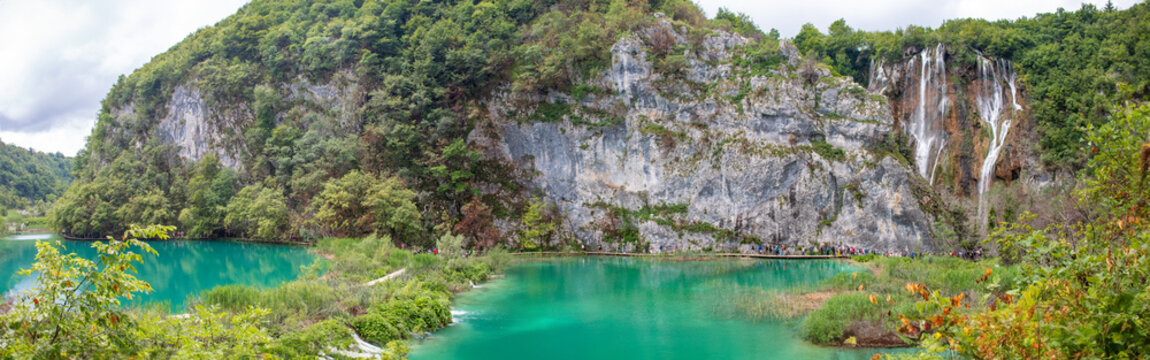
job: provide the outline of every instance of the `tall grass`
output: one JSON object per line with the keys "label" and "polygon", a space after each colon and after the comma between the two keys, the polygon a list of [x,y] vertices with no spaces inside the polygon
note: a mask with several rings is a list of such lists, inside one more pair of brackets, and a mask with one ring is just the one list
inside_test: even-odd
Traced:
{"label": "tall grass", "polygon": [[[1016,286],[1019,280],[1019,269],[1015,266],[1001,266],[995,258],[974,262],[952,257],[927,257],[918,259],[877,257],[868,259],[866,265],[878,272],[864,271],[837,274],[823,281],[820,285],[821,290],[839,292],[819,309],[812,312],[804,319],[802,326],[803,337],[817,343],[832,343],[842,340],[844,330],[852,323],[862,321],[884,321],[893,328],[899,314],[914,318],[920,314],[915,305],[921,298],[904,290],[907,283],[917,283],[925,285],[932,291],[939,290],[944,297],[964,293],[975,299],[993,292],[1001,292]],[[986,275],[987,268],[991,270],[991,276]],[[972,311],[964,308],[955,311]],[[873,303],[870,296],[876,297]]]}
{"label": "tall grass", "polygon": [[802,334],[805,339],[818,343],[832,343],[841,340],[846,326],[855,321],[880,320],[889,308],[881,303],[877,304],[871,302],[866,294],[859,292],[838,294],[825,302],[822,308],[813,312],[806,317],[802,324]]}

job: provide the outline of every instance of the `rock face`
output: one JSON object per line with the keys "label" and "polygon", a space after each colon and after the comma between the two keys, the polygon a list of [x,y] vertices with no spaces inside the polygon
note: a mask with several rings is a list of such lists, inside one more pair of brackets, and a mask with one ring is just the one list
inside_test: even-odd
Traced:
{"label": "rock face", "polygon": [[996,179],[1008,182],[1020,180],[1038,189],[1051,184],[1050,175],[1041,167],[1033,148],[1026,146],[1030,124],[1026,121],[1028,106],[1012,64],[1007,60],[989,58],[975,51],[972,56],[975,61],[969,64],[958,63],[946,46],[940,44],[921,51],[901,63],[889,64],[878,62],[872,64],[868,91],[888,97],[898,127],[912,138],[917,171],[932,184],[944,184],[960,195],[973,197],[983,195]]}
{"label": "rock face", "polygon": [[611,248],[627,243],[654,249],[699,249],[752,251],[762,245],[812,246],[818,244],[840,244],[881,251],[917,252],[933,248],[930,222],[912,191],[916,175],[906,164],[871,152],[893,129],[893,119],[885,102],[846,78],[830,78],[828,69],[812,64],[802,64],[790,44],[782,44],[783,65],[767,74],[754,74],[730,64],[747,41],[737,35],[719,34],[704,39],[696,51],[684,50],[685,65],[678,72],[658,71],[663,56],[650,46],[653,35],[670,33],[680,49],[687,45],[683,32],[664,21],[643,32],[620,39],[612,48],[612,66],[586,83],[602,90],[578,99],[561,93],[522,97],[505,92],[494,95],[488,103],[491,121],[477,127],[469,139],[492,155],[536,171],[530,182],[557,210],[563,231],[579,241]]}
{"label": "rock face", "polygon": [[225,151],[225,146],[214,146],[222,143],[221,132],[217,131],[208,118],[209,110],[200,90],[196,88],[190,88],[186,86],[178,86],[174,91],[171,99],[168,104],[167,116],[162,119],[158,127],[158,131],[163,141],[177,146],[179,156],[186,160],[197,160],[210,153],[214,154],[219,158],[222,165],[234,169],[239,169],[241,165],[234,152]]}
{"label": "rock face", "polygon": [[[252,164],[243,164],[244,156],[247,152],[242,130],[255,125],[255,117],[252,104],[242,102],[225,106],[210,106],[203,92],[193,83],[177,86],[166,106],[166,115],[155,128],[155,134],[164,142],[174,145],[180,158],[189,162],[197,161],[207,154],[215,154],[223,166],[239,171]],[[339,73],[327,84],[312,84],[302,78],[293,83],[283,85],[281,91],[284,95],[280,100],[279,108],[295,107],[296,113],[276,113],[276,124],[284,123],[285,117],[296,116],[303,109],[319,115],[329,122],[318,126],[330,127],[325,130],[333,136],[362,132],[363,120],[357,115],[358,104],[354,96],[358,89],[358,85],[350,73]],[[115,116],[118,121],[136,117],[133,106],[129,105],[118,111]],[[318,125],[306,118],[302,122],[309,127]]]}

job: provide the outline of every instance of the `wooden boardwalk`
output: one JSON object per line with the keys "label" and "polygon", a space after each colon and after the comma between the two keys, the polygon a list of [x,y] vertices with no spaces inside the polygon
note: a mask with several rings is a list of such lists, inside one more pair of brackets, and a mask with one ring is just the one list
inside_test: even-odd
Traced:
{"label": "wooden boardwalk", "polygon": [[685,253],[681,254],[663,253],[656,254],[640,253],[595,252],[595,250],[590,252],[515,252],[510,254],[515,255],[522,255],[527,256],[531,255],[544,256],[584,256],[588,255],[605,256],[640,257],[694,258],[697,257],[717,257],[740,258],[784,259],[844,259],[850,257],[847,255],[784,255],[762,254],[724,253]]}

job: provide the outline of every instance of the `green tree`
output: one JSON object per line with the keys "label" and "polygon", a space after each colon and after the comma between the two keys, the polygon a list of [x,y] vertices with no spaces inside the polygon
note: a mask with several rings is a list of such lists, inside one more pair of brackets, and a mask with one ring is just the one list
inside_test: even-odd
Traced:
{"label": "green tree", "polygon": [[387,234],[402,241],[421,239],[421,216],[414,202],[416,195],[413,191],[406,189],[398,178],[392,177],[381,181],[372,175],[353,170],[341,178],[329,180],[312,204],[315,219],[328,233],[341,236],[360,235],[376,232],[380,235]]}
{"label": "green tree", "polygon": [[282,191],[276,188],[268,188],[258,183],[243,188],[239,193],[230,200],[226,208],[226,214],[224,222],[229,232],[246,237],[269,241],[286,240],[290,234],[289,212]]}
{"label": "green tree", "polygon": [[522,227],[520,234],[524,250],[535,250],[547,242],[550,238],[552,232],[555,228],[555,224],[544,216],[546,204],[538,199],[533,199],[529,204],[521,219]]}
{"label": "green tree", "polygon": [[223,224],[225,208],[229,199],[233,196],[236,179],[233,171],[222,167],[219,160],[215,155],[210,154],[205,156],[197,165],[193,176],[188,182],[186,189],[188,196],[187,205],[180,212],[178,218],[180,223],[186,228],[189,235],[197,237],[213,237],[219,235],[223,229]]}
{"label": "green tree", "polygon": [[449,259],[461,257],[464,253],[464,244],[465,238],[461,235],[455,235],[447,232],[436,241],[436,248],[439,254],[443,255]]}
{"label": "green tree", "polygon": [[817,59],[821,59],[823,50],[825,36],[811,23],[807,23],[802,26],[800,32],[794,37],[794,45],[801,51],[804,56],[813,57]]}
{"label": "green tree", "polygon": [[115,353],[132,348],[137,339],[132,336],[133,321],[120,306],[122,299],[132,300],[136,293],[151,291],[151,286],[130,273],[136,271],[135,264],[143,258],[133,248],[156,256],[155,250],[137,238],[152,238],[165,239],[176,228],[167,226],[151,226],[144,228],[132,226],[120,239],[108,237],[108,241],[91,243],[99,255],[98,263],[79,257],[73,253],[60,254],[61,242],[37,242],[37,260],[32,267],[20,272],[24,277],[36,273],[38,286],[19,296],[11,310],[0,318],[0,323],[8,325],[6,331],[0,332],[0,357],[59,358],[113,358]]}

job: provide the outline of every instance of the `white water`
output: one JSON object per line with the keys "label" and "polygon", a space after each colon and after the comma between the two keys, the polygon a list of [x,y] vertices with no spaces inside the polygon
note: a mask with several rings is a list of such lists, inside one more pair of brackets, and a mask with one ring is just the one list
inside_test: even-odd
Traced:
{"label": "white water", "polygon": [[[979,85],[977,99],[980,119],[990,128],[992,137],[987,153],[980,170],[978,186],[979,194],[979,213],[982,219],[986,219],[986,211],[984,201],[984,195],[991,187],[993,180],[993,172],[1010,130],[1014,111],[1023,109],[1017,102],[1017,88],[1016,84],[1017,76],[1012,68],[1012,64],[1005,60],[991,60],[979,55],[979,65],[980,77],[977,81]],[[1006,108],[1006,102],[1004,83],[1009,87],[1011,107]]]}
{"label": "white water", "polygon": [[934,48],[922,51],[919,56],[908,61],[906,68],[909,73],[917,66],[920,73],[918,88],[918,103],[911,115],[910,122],[905,130],[914,139],[915,149],[914,153],[916,167],[921,176],[928,179],[933,184],[937,166],[947,141],[945,130],[943,126],[945,113],[948,105],[945,57],[945,47],[941,43]]}
{"label": "white water", "polygon": [[[992,138],[988,151],[981,168],[979,180],[979,191],[980,197],[989,189],[993,179],[993,172],[1011,126],[1013,110],[1020,110],[1021,106],[1017,104],[1016,74],[1012,71],[1011,64],[1004,60],[993,61],[979,56],[980,80],[980,87],[977,99],[980,119],[991,129]],[[1006,112],[1003,82],[1007,84],[1010,90],[1010,114]]]}

